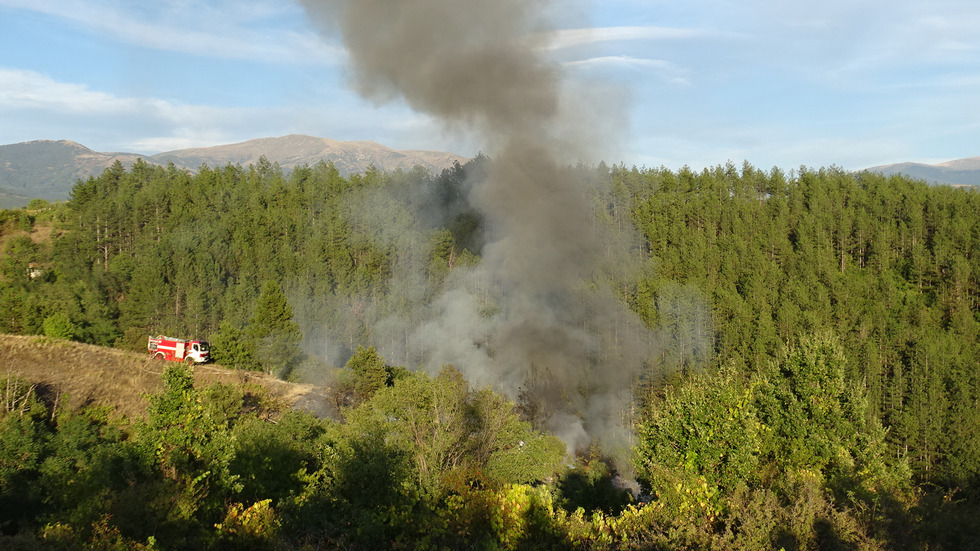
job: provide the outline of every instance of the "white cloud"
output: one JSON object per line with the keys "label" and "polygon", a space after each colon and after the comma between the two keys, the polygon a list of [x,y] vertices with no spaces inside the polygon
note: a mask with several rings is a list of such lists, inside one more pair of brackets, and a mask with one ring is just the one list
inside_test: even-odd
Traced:
{"label": "white cloud", "polygon": [[0,68],[0,110],[31,109],[39,109],[67,113],[83,113],[102,114],[110,112],[133,111],[136,105],[130,100],[122,101],[109,94],[91,90],[81,84],[57,82],[45,75],[27,70]]}
{"label": "white cloud", "polygon": [[[122,97],[91,89],[84,84],[59,82],[37,72],[0,67],[0,111],[6,123],[0,138],[6,141],[20,141],[24,132],[33,132],[32,127],[46,127],[57,121],[61,136],[73,139],[91,147],[147,153],[155,153],[158,142],[169,140],[179,144],[208,145],[219,144],[224,136],[221,131],[230,122],[248,116],[242,110],[207,106],[185,105],[150,97]],[[104,144],[86,143],[86,139],[105,139],[105,131],[111,133],[112,142]],[[156,138],[141,137],[143,132],[158,132],[163,130],[168,137]]]}
{"label": "white cloud", "polygon": [[351,94],[331,97],[328,104],[303,104],[240,108],[186,104],[150,97],[124,97],[92,89],[84,84],[60,82],[38,72],[0,67],[0,119],[5,123],[0,128],[0,143],[13,143],[35,139],[71,139],[99,151],[123,151],[152,154],[175,149],[226,144],[257,138],[300,133],[342,140],[373,140],[397,149],[441,149],[467,155],[471,146],[464,135],[445,132],[428,117],[412,112],[402,105],[396,104],[380,108],[364,104]]}
{"label": "white cloud", "polygon": [[566,29],[549,32],[547,43],[550,49],[559,49],[605,42],[649,40],[671,40],[701,38],[710,35],[706,31],[695,29],[674,28],[653,26],[619,26],[615,27],[604,27],[577,29]]}
{"label": "white cloud", "polygon": [[[127,44],[154,49],[227,59],[236,59],[274,63],[309,64],[337,64],[343,57],[343,49],[324,43],[319,35],[303,25],[302,15],[277,8],[274,2],[177,2],[135,3],[116,0],[89,1],[85,0],[57,0],[45,2],[33,2],[21,0],[0,0],[0,6],[32,11],[73,22],[96,36],[109,37]],[[278,23],[280,18],[295,19],[288,24]]]}
{"label": "white cloud", "polygon": [[661,60],[637,58],[623,55],[624,56],[602,56],[567,62],[563,66],[574,68],[610,68],[616,70],[638,70],[651,72],[664,81],[678,85],[690,85],[689,72],[668,61]]}
{"label": "white cloud", "polygon": [[92,90],[83,84],[58,82],[45,75],[36,72],[18,69],[0,68],[0,111],[12,112],[16,110],[27,109],[72,115],[132,117],[136,116],[143,119],[153,119],[178,124],[188,121],[210,121],[215,113],[223,113],[229,116],[242,110],[201,106],[183,105],[155,98],[119,97],[108,93]]}

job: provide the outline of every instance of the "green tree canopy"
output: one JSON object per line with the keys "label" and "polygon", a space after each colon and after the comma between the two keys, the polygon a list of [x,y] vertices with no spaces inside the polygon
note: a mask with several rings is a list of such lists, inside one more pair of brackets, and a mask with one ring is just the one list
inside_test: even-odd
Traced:
{"label": "green tree canopy", "polygon": [[299,346],[302,336],[299,327],[293,319],[293,311],[285,295],[281,290],[278,284],[272,281],[266,281],[256,302],[254,314],[249,322],[246,333],[255,343],[255,356],[264,369],[268,372],[286,376],[299,359],[301,354]]}

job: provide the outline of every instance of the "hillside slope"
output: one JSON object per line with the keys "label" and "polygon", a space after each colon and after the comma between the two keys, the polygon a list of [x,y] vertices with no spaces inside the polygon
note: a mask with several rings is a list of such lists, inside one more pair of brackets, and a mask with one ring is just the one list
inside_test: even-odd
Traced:
{"label": "hillside slope", "polygon": [[[42,337],[0,334],[0,378],[12,373],[36,385],[38,393],[52,401],[68,398],[73,408],[85,405],[113,406],[119,414],[132,419],[144,415],[147,402],[146,396],[162,389],[161,374],[167,363],[152,359],[146,354]],[[331,416],[332,410],[325,395],[327,389],[285,382],[263,373],[230,370],[215,364],[195,366],[195,384],[205,386],[218,382],[240,385],[248,383],[260,384],[271,396],[282,400],[293,408],[309,410],[320,416]]]}
{"label": "hillside slope", "polygon": [[71,188],[77,180],[99,174],[117,159],[125,165],[130,165],[142,155],[123,153],[102,153],[94,151],[78,143],[66,140],[39,140],[0,146],[0,193],[13,197],[17,196],[53,200],[66,199]]}

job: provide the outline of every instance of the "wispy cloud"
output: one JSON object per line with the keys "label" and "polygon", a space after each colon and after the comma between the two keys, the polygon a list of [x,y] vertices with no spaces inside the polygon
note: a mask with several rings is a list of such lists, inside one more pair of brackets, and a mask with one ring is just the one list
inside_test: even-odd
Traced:
{"label": "wispy cloud", "polygon": [[624,55],[618,56],[602,56],[566,62],[564,66],[574,68],[609,68],[621,70],[626,69],[651,72],[664,81],[679,85],[690,85],[689,71],[685,70],[670,62],[663,60],[638,58]]}
{"label": "wispy cloud", "polygon": [[[60,82],[38,72],[0,67],[0,114],[14,127],[23,116],[40,121],[60,120],[65,127],[83,128],[97,118],[101,125],[117,128],[118,136],[113,148],[141,152],[155,152],[155,141],[173,141],[181,146],[217,144],[228,137],[220,129],[227,128],[228,123],[249,116],[244,109],[180,104],[152,97],[120,97],[112,94],[94,90],[83,84]],[[167,138],[134,138],[118,132],[119,127],[138,136],[139,132],[164,132]],[[75,139],[84,140],[84,135],[76,135]]]}
{"label": "wispy cloud", "polygon": [[110,112],[131,111],[137,107],[132,100],[122,100],[106,93],[90,90],[87,86],[80,84],[58,82],[45,75],[33,71],[0,67],[0,110],[27,109],[39,109],[65,113],[91,113],[102,114]]}
{"label": "wispy cloud", "polygon": [[79,114],[89,116],[128,117],[137,116],[142,120],[151,119],[184,125],[189,121],[201,121],[214,122],[215,115],[221,113],[225,117],[231,117],[233,113],[241,114],[242,109],[187,105],[150,97],[120,97],[112,94],[94,90],[83,84],[60,82],[40,73],[26,70],[4,68],[0,67],[0,112],[11,112],[16,110],[29,109],[69,115]]}
{"label": "wispy cloud", "polygon": [[560,49],[606,42],[625,41],[675,40],[703,38],[714,34],[706,30],[652,26],[618,26],[614,27],[605,27],[555,30],[548,34],[546,42],[550,49]]}
{"label": "wispy cloud", "polygon": [[101,151],[123,151],[152,154],[181,148],[209,146],[248,140],[254,138],[298,133],[329,137],[342,140],[376,140],[395,148],[438,149],[467,152],[453,145],[428,117],[414,113],[399,104],[380,108],[339,97],[329,99],[327,104],[270,105],[255,107],[230,107],[181,103],[152,97],[121,96],[93,89],[85,84],[58,81],[42,73],[20,69],[0,67],[0,119],[5,123],[0,128],[0,143],[12,143],[34,139],[69,138]]}
{"label": "wispy cloud", "polygon": [[273,63],[316,64],[337,64],[343,57],[343,50],[325,43],[312,30],[298,31],[294,27],[278,25],[277,20],[291,15],[269,2],[223,2],[219,4],[199,2],[160,2],[144,4],[109,0],[96,1],[62,0],[35,2],[20,0],[0,0],[0,6],[34,12],[69,21],[98,36],[111,38],[129,45],[216,58],[237,59]]}

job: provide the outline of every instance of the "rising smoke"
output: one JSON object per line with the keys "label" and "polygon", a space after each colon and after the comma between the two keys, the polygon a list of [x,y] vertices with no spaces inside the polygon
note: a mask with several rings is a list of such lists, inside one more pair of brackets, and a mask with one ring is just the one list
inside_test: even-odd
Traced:
{"label": "rising smoke", "polygon": [[454,270],[421,319],[378,321],[406,334],[402,358],[414,358],[432,370],[444,363],[454,364],[475,386],[490,384],[533,405],[539,423],[563,438],[573,452],[598,441],[609,452],[624,445],[623,407],[629,403],[629,387],[649,356],[653,339],[613,293],[601,284],[603,271],[623,258],[617,245],[599,227],[581,183],[563,166],[608,142],[609,135],[595,135],[597,116],[582,123],[583,116],[601,109],[579,110],[584,102],[556,63],[546,58],[548,30],[560,5],[540,0],[302,0],[310,16],[328,32],[340,34],[350,55],[351,81],[360,94],[377,102],[399,99],[441,121],[449,131],[464,131],[480,138],[493,161],[487,178],[472,188],[466,201],[481,213],[487,238],[477,267]]}

